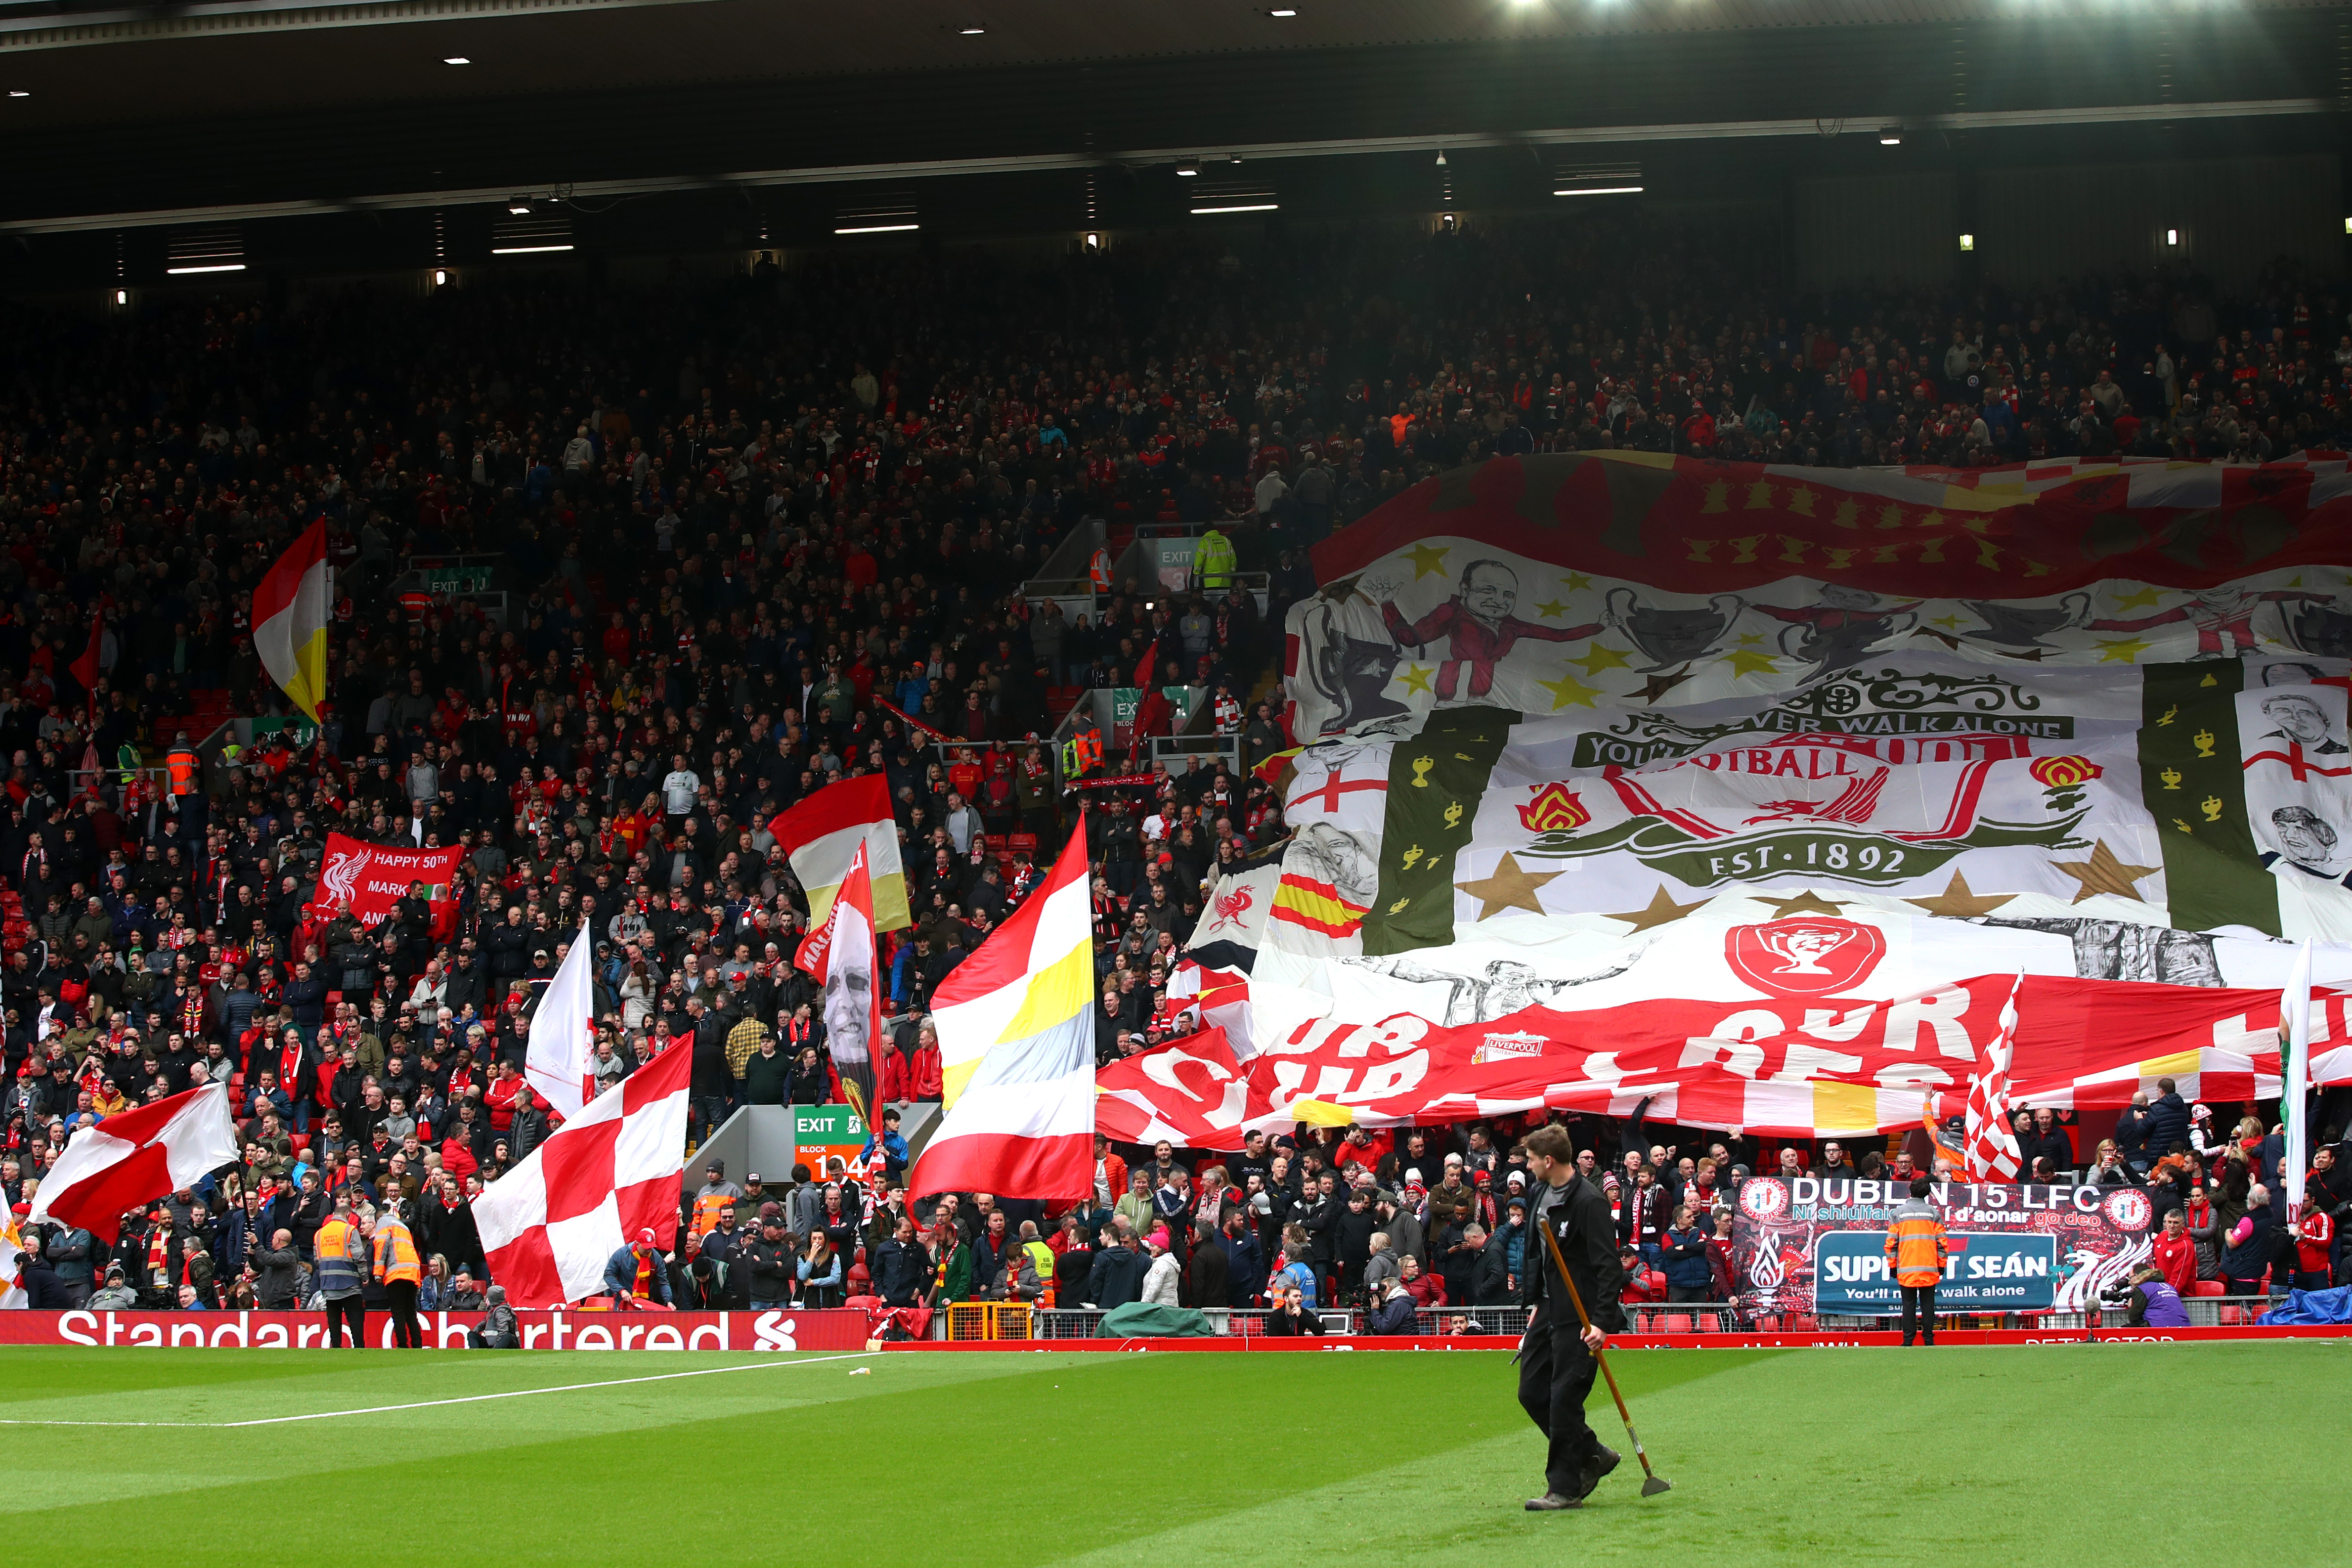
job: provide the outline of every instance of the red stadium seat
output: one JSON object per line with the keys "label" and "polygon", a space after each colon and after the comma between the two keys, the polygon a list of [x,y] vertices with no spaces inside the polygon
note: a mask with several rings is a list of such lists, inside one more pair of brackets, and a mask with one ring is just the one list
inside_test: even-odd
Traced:
{"label": "red stadium seat", "polygon": [[310,1135],[306,1132],[296,1132],[291,1135],[290,1142],[298,1155],[307,1155],[310,1142]]}
{"label": "red stadium seat", "polygon": [[1658,1331],[1670,1334],[1681,1334],[1694,1332],[1693,1315],[1686,1313],[1668,1313],[1659,1316]]}
{"label": "red stadium seat", "polygon": [[2221,1297],[2226,1294],[2226,1283],[2221,1280],[2200,1280],[2192,1282],[2191,1296],[2202,1298]]}
{"label": "red stadium seat", "polygon": [[2244,1324],[2248,1321],[2245,1309],[2234,1303],[2225,1303],[2219,1308],[2219,1321],[2221,1326],[2236,1326]]}

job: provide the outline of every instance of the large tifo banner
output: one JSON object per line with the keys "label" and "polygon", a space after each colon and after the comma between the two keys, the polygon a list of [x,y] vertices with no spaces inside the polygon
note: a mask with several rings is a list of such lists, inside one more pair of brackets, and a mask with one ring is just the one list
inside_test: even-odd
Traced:
{"label": "large tifo banner", "polygon": [[1319,595],[1293,608],[1286,689],[1303,749],[1288,762],[1281,865],[1220,881],[1189,966],[1208,1034],[1102,1074],[1107,1118],[1223,1138],[1235,1121],[1463,1120],[1541,1107],[1586,1108],[1800,1135],[1896,1130],[1948,1111],[1980,1068],[2010,984],[2024,974],[2012,1091],[2022,1104],[2106,1108],[2166,1078],[2211,1100],[2278,1095],[2277,992],[2308,940],[2327,1020],[2315,1082],[2352,1073],[2336,989],[2352,982],[2352,481],[2342,461],[2242,466],[2058,462],[1969,472],[1781,469],[1619,454],[1503,458],[1423,482],[1316,547]]}
{"label": "large tifo banner", "polygon": [[[860,1310],[700,1312],[623,1312],[560,1310],[517,1311],[523,1349],[588,1351],[735,1351],[856,1350],[864,1348],[869,1330],[867,1314]],[[0,1311],[0,1343],[142,1348],[326,1348],[324,1314],[284,1311],[27,1310]],[[427,1348],[465,1349],[467,1331],[480,1322],[480,1311],[428,1311],[418,1314]],[[388,1314],[368,1314],[369,1344],[394,1349],[394,1325]]]}
{"label": "large tifo banner", "polygon": [[339,834],[330,834],[312,898],[320,910],[331,913],[346,905],[363,926],[373,929],[420,882],[425,885],[436,939],[445,940],[453,935],[457,907],[450,895],[455,872],[467,853],[462,847],[428,849],[373,845]]}
{"label": "large tifo banner", "polygon": [[[2152,1254],[2149,1200],[2131,1187],[2007,1185],[1940,1183],[1927,1199],[1940,1213],[1948,1234],[1949,1257],[1936,1297],[1939,1312],[2084,1311],[2106,1289],[2125,1282]],[[1732,1258],[1738,1300],[1749,1314],[1892,1315],[1900,1311],[1900,1291],[1883,1251],[1886,1231],[1909,1194],[1906,1183],[1807,1177],[1751,1179],[1739,1189]]]}

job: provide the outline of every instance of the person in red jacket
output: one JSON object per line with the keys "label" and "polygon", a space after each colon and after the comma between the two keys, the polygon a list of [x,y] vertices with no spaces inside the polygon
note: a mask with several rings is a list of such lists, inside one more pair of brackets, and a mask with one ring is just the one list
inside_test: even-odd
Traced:
{"label": "person in red jacket", "polygon": [[2153,1242],[2152,1264],[2161,1271],[2166,1282],[2183,1299],[2193,1295],[2197,1273],[2196,1247],[2187,1233],[2184,1211],[2176,1208],[2167,1211],[2162,1230]]}
{"label": "person in red jacket", "polygon": [[2309,1189],[2295,1227],[2296,1271],[2293,1285],[2299,1289],[2313,1290],[2328,1289],[2331,1279],[2331,1257],[2336,1222],[2326,1207],[2326,1184],[2314,1181]]}
{"label": "person in red jacket", "polygon": [[918,1045],[910,1065],[913,1100],[923,1101],[943,1100],[943,1068],[935,1026],[927,1020],[919,1026]]}
{"label": "person in red jacket", "polygon": [[510,1131],[517,1095],[526,1084],[510,1060],[499,1064],[498,1074],[489,1086],[485,1096],[493,1131],[499,1133]]}

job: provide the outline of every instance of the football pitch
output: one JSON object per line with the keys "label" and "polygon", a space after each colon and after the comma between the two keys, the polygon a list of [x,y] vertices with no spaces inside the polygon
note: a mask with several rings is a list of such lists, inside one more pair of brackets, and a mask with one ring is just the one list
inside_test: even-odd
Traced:
{"label": "football pitch", "polygon": [[[1590,1406],[1598,1430],[1627,1458],[1582,1511],[1531,1516],[1519,1504],[1540,1489],[1541,1445],[1514,1402],[1510,1357],[1500,1352],[730,1354],[249,1352],[14,1349],[0,1351],[0,1437],[13,1454],[0,1499],[20,1541],[99,1536],[192,1564],[319,1555],[330,1563],[404,1562],[456,1552],[471,1562],[574,1563],[685,1551],[696,1561],[956,1564],[1286,1563],[1369,1552],[1406,1564],[1714,1560],[1746,1564],[2058,1562],[2114,1555],[2140,1567],[2210,1563],[2229,1528],[2258,1529],[2268,1564],[2342,1563],[2337,1419],[2352,1373],[2352,1342],[2288,1342],[2060,1347],[1621,1352],[1612,1360],[1669,1493],[1650,1499],[1602,1386]],[[2214,1420],[2232,1433],[2235,1458],[2183,1489]]]}

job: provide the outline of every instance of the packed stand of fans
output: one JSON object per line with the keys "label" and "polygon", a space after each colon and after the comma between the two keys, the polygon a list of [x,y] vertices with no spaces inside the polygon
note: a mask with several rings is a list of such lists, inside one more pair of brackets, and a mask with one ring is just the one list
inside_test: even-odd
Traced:
{"label": "packed stand of fans", "polygon": [[[1142,241],[1049,265],[925,251],[645,290],[520,281],[401,299],[368,289],[158,305],[123,321],[15,310],[0,391],[0,753],[7,754],[5,1191],[16,1211],[76,1131],[123,1107],[225,1077],[232,1083],[245,1159],[130,1221],[113,1252],[55,1226],[25,1237],[36,1297],[115,1306],[288,1305],[412,1284],[420,1308],[475,1306],[488,1281],[467,1201],[551,1132],[521,1077],[519,1024],[588,921],[607,1088],[666,1048],[694,1051],[695,1140],[739,1105],[838,1102],[814,986],[793,963],[809,906],[766,825],[836,778],[881,771],[896,804],[914,926],[884,938],[889,1017],[877,1078],[886,1105],[938,1098],[931,994],[1023,898],[1076,814],[1047,742],[1066,689],[1128,685],[1149,653],[1161,679],[1204,686],[1242,760],[1089,792],[1103,1060],[1165,1037],[1168,980],[1212,869],[1281,841],[1280,802],[1250,766],[1288,744],[1266,689],[1286,606],[1315,590],[1306,547],[1423,476],[1499,453],[1622,446],[1792,462],[1996,461],[2054,452],[2251,456],[2338,445],[2352,347],[2339,305],[2282,269],[2248,300],[2216,300],[2197,279],[2109,279],[2034,296],[1798,298],[1753,270],[1753,239],[1624,220],[1443,237],[1328,232],[1276,237],[1248,261],[1193,240]],[[1512,1294],[1520,1273],[1507,1129],[1429,1130],[1418,1152],[1317,1134],[1222,1161],[1108,1151],[1090,1213],[975,1199],[901,1215],[886,1117],[870,1188],[709,1181],[670,1260],[631,1279],[707,1304],[1054,1292],[1063,1301],[1261,1297],[1277,1275],[1304,1300],[1457,1304]],[[152,773],[200,712],[282,713],[248,635],[252,587],[298,531],[323,516],[339,576],[330,700],[317,742],[268,742],[185,786]],[[1271,586],[1115,584],[1097,616],[1034,613],[1018,590],[1082,518],[1214,523]],[[1722,1292],[1719,1207],[1736,1162],[1710,1143],[1712,1163],[1669,1155],[1622,1166],[1628,1242],[1671,1291]],[[312,893],[328,833],[468,851],[446,899],[419,889],[374,930]],[[394,595],[407,558],[492,554],[504,624],[474,598]],[[320,1280],[319,1234],[365,1238],[365,1279]],[[77,678],[96,615],[102,678]]]}

